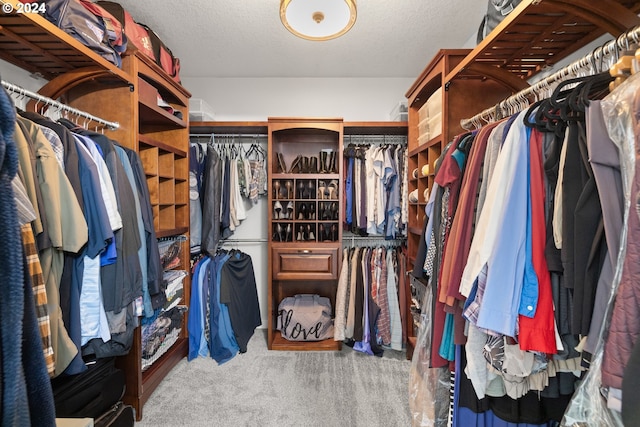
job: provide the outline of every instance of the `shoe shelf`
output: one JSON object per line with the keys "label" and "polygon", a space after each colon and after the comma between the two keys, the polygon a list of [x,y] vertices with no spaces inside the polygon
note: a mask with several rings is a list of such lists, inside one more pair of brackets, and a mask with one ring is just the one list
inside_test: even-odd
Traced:
{"label": "shoe shelf", "polygon": [[328,297],[334,307],[341,259],[342,217],[342,194],[344,187],[342,179],[342,150],[343,124],[341,119],[270,119],[268,123],[269,153],[268,157],[269,219],[269,281],[268,302],[270,309],[268,336],[268,347],[272,350],[338,350],[341,344],[330,339],[320,342],[291,342],[284,339],[276,328],[278,306],[284,298],[298,294],[315,294]]}

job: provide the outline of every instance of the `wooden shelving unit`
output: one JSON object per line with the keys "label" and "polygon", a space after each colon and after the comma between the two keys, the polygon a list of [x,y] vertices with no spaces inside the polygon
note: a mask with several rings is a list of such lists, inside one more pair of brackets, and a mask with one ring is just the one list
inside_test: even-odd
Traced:
{"label": "wooden shelving unit", "polygon": [[[339,350],[342,344],[331,339],[315,342],[295,342],[284,339],[276,328],[279,303],[286,297],[298,294],[317,294],[328,298],[334,308],[341,258],[340,250],[342,235],[341,217],[343,208],[340,194],[343,185],[342,157],[343,119],[287,118],[269,118],[268,123],[268,138],[269,212],[268,227],[269,231],[268,346],[269,350]],[[317,173],[291,172],[291,166],[298,155],[318,157],[321,150],[331,150],[335,158],[336,170],[328,173]],[[327,186],[332,182],[335,186],[331,197],[327,198],[317,190],[323,183]],[[286,167],[285,171],[278,171],[278,154],[282,155]],[[288,212],[284,220],[274,208],[278,205],[282,206],[282,212]]]}
{"label": "wooden shelving unit", "polygon": [[[418,111],[436,91],[443,86],[445,76],[465,58],[470,50],[449,49],[440,51],[427,66],[406,94],[409,110],[408,124],[409,176],[409,192],[417,190],[419,202],[409,203],[409,227],[407,241],[408,264],[407,271],[413,271],[424,227],[426,200],[424,196],[426,190],[430,191],[434,186],[436,163],[444,146],[457,134],[461,132],[459,121],[477,108],[478,103],[487,103],[496,102],[509,93],[507,89],[490,81],[486,82],[479,79],[469,79],[451,86],[441,92],[442,100],[442,133],[434,136],[420,146],[418,126],[419,122]],[[418,290],[412,288],[416,283],[409,281],[405,284],[407,292],[407,310],[411,315],[407,316],[405,327],[407,331],[408,340],[407,347],[407,357],[411,358],[413,353],[420,307],[416,307],[411,298]],[[422,169],[426,165],[430,166],[428,175],[422,175]],[[417,178],[413,178],[412,172],[418,168]],[[415,271],[421,271],[420,265]]]}
{"label": "wooden shelving unit", "polygon": [[[49,80],[38,92],[53,99],[61,98],[66,104],[121,125],[117,130],[105,130],[106,134],[123,146],[136,150],[141,157],[149,188],[157,238],[189,234],[188,163],[188,107],[189,92],[173,80],[150,59],[137,53],[123,57],[122,68],[116,67],[37,14],[17,14],[18,0],[0,0],[0,4],[11,4],[14,12],[0,14],[0,58]],[[180,337],[176,343],[143,373],[141,367],[142,356],[140,328],[135,329],[133,346],[127,356],[119,358],[117,365],[125,371],[127,384],[124,401],[135,407],[138,419],[141,419],[143,405],[157,386],[178,361],[187,355],[188,348],[186,317]],[[141,87],[152,90],[182,114],[182,118],[158,106],[156,98],[145,97],[149,93],[141,93]],[[187,238],[182,247],[182,262],[177,268],[189,271],[189,247]],[[190,285],[189,277],[185,277],[182,305],[188,305]]]}
{"label": "wooden shelving unit", "polygon": [[0,5],[10,4],[13,12],[0,14],[0,58],[30,72],[41,76],[49,80],[65,74],[73,81],[78,82],[84,79],[107,78],[119,80],[123,82],[130,82],[130,75],[104,59],[39,15],[34,13],[18,13],[19,0],[0,0]]}

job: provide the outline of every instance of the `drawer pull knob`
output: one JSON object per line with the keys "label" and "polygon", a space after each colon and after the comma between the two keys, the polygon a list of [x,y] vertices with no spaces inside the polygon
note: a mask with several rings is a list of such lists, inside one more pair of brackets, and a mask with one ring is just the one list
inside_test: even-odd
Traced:
{"label": "drawer pull knob", "polygon": [[298,250],[298,253],[305,254],[309,254],[313,252],[310,250],[304,249],[306,250]]}

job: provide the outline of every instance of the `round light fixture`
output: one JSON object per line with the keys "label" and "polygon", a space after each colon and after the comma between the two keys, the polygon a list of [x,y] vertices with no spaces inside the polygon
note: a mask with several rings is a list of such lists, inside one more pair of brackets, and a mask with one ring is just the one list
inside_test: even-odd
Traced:
{"label": "round light fixture", "polygon": [[280,17],[283,24],[291,33],[306,40],[319,41],[334,39],[348,32],[355,23],[357,13],[355,0],[280,0]]}

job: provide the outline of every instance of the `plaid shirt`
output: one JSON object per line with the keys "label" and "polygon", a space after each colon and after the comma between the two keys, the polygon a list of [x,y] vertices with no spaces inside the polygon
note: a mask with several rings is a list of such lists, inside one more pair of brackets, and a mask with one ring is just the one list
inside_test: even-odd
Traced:
{"label": "plaid shirt", "polygon": [[52,377],[55,370],[55,361],[53,349],[51,343],[51,333],[49,317],[47,309],[47,297],[45,285],[39,258],[35,243],[35,239],[30,224],[26,224],[21,226],[23,249],[29,270],[34,297],[35,307],[42,343],[43,352],[48,373]]}

